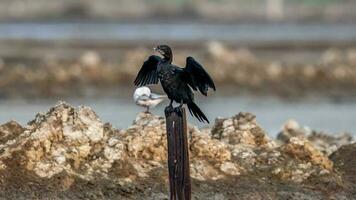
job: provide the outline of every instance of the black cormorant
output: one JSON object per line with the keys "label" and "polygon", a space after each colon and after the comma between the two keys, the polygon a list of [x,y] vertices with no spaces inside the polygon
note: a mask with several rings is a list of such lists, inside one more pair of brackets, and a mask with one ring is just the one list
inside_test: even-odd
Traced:
{"label": "black cormorant", "polygon": [[171,101],[168,108],[173,109],[172,105],[173,101],[180,103],[180,108],[183,104],[187,104],[188,109],[192,115],[196,117],[199,121],[203,122],[205,121],[209,123],[209,121],[205,115],[194,102],[194,95],[191,89],[196,91],[199,90],[202,94],[206,96],[209,88],[211,88],[215,91],[216,89],[213,81],[206,71],[204,69],[194,58],[190,56],[186,58],[186,68],[181,68],[172,64],[173,56],[171,48],[167,45],[160,45],[155,48],[163,57],[163,58],[152,54],[143,64],[134,82],[135,86],[143,86],[149,84],[156,84],[160,81],[163,89]]}

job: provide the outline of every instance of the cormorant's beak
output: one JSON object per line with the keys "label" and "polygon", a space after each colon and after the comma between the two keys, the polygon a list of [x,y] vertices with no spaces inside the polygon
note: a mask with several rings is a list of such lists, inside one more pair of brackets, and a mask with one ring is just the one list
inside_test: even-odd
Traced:
{"label": "cormorant's beak", "polygon": [[157,47],[153,48],[153,49],[162,55],[164,55],[164,52],[160,49]]}

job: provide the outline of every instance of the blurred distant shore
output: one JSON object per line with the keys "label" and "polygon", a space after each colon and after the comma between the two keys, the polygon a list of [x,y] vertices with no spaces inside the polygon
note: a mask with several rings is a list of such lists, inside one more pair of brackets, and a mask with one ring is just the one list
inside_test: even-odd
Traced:
{"label": "blurred distant shore", "polygon": [[[295,97],[302,98],[309,95],[316,96],[327,96],[335,98],[341,98],[356,97],[356,49],[341,50],[337,49],[331,49],[316,53],[300,53],[292,52],[291,54],[278,52],[273,55],[253,50],[226,46],[222,43],[216,42],[208,42],[203,48],[195,49],[178,47],[174,49],[174,62],[180,66],[185,67],[185,58],[189,55],[193,56],[204,65],[217,84],[218,90],[225,90],[227,95],[243,94],[280,96],[284,98]],[[67,96],[82,96],[102,94],[102,95],[111,94],[121,88],[133,88],[132,83],[143,62],[154,51],[149,46],[116,49],[98,48],[94,50],[72,49],[68,53],[59,47],[45,51],[30,50],[29,54],[34,56],[20,57],[3,56],[0,63],[0,97],[4,98],[19,97],[29,97],[33,98]]]}
{"label": "blurred distant shore", "polygon": [[79,0],[75,1],[69,0],[48,1],[44,0],[14,0],[0,2],[0,98],[9,98],[18,97],[35,98],[71,96],[97,96],[117,93],[117,89],[132,89],[132,82],[143,62],[153,52],[152,48],[158,44],[167,43],[173,47],[175,57],[173,61],[184,68],[186,56],[192,55],[204,65],[217,83],[219,91],[226,91],[226,95],[246,94],[279,96],[283,98],[313,96],[326,96],[338,99],[352,97],[356,97],[356,22],[356,1],[350,0],[196,0],[175,0],[171,1],[157,0],[148,1],[140,0]]}

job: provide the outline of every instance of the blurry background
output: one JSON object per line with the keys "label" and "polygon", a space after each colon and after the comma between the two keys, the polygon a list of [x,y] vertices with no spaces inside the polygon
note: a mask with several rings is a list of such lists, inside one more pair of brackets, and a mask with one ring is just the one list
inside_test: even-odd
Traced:
{"label": "blurry background", "polygon": [[[112,122],[115,127],[124,128],[131,124],[137,113],[143,109],[136,107],[131,99],[134,88],[132,83],[143,61],[153,52],[152,48],[158,44],[166,43],[172,46],[175,55],[174,62],[184,67],[187,55],[193,56],[205,66],[217,84],[217,93],[210,93],[209,99],[196,94],[198,103],[211,120],[219,116],[226,117],[245,111],[251,112],[257,115],[257,120],[272,136],[277,133],[285,121],[291,118],[295,119],[303,125],[333,133],[348,132],[355,133],[356,127],[356,1],[352,0],[151,0],[58,0],[54,1],[42,0],[0,0],[0,122],[3,123],[12,119],[24,123],[34,118],[35,113],[44,112],[59,100],[64,100],[75,105],[87,105],[92,107],[104,121]],[[152,112],[162,115],[164,104]],[[161,88],[157,86],[151,88],[156,92],[161,92]],[[191,122],[200,126],[198,122],[191,118]]]}

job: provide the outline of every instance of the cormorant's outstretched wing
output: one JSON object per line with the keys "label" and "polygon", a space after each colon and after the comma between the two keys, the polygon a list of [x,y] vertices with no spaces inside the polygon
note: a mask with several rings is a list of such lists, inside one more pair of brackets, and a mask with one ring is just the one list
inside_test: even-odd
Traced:
{"label": "cormorant's outstretched wing", "polygon": [[158,62],[162,59],[158,56],[152,55],[144,62],[134,82],[135,86],[143,86],[149,84],[157,84],[158,82],[158,76],[156,70],[157,70],[157,66]]}
{"label": "cormorant's outstretched wing", "polygon": [[197,87],[201,93],[206,96],[209,87],[213,89],[215,91],[216,89],[213,81],[211,78],[201,65],[192,57],[187,57],[186,62],[186,67],[183,69],[185,73],[184,74],[184,78],[185,80],[192,89],[197,90]]}

